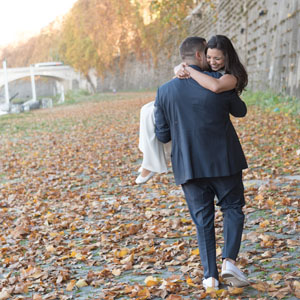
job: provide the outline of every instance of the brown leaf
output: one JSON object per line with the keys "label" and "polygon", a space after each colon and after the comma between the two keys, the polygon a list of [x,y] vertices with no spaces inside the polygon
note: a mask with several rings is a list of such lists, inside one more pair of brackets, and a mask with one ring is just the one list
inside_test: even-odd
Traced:
{"label": "brown leaf", "polygon": [[151,295],[150,294],[149,290],[146,288],[142,288],[144,289],[140,289],[137,294],[138,298],[138,299],[142,300],[145,299],[149,299]]}
{"label": "brown leaf", "polygon": [[288,239],[287,242],[288,245],[291,246],[300,246],[300,241],[298,240],[294,240]]}
{"label": "brown leaf", "polygon": [[269,287],[268,283],[260,281],[255,284],[250,285],[257,290],[263,292],[269,291],[268,290]]}
{"label": "brown leaf", "polygon": [[300,281],[293,281],[293,283],[294,293],[296,297],[300,298]]}
{"label": "brown leaf", "polygon": [[28,293],[28,286],[26,284],[21,283],[17,284],[14,288],[14,291],[12,291],[16,294]]}
{"label": "brown leaf", "polygon": [[243,288],[233,287],[229,287],[228,290],[231,296],[232,295],[238,295],[243,293],[244,291],[244,289]]}
{"label": "brown leaf", "polygon": [[22,238],[26,236],[30,233],[29,229],[26,227],[18,226],[11,232],[13,233],[11,233],[13,237],[18,238]]}
{"label": "brown leaf", "polygon": [[272,273],[271,275],[270,273],[270,278],[276,283],[280,281],[283,277],[281,274],[277,273]]}

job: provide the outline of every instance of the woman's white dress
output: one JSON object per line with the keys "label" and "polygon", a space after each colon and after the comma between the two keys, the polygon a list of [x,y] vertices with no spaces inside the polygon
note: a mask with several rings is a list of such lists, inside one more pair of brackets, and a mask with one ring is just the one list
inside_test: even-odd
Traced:
{"label": "woman's white dress", "polygon": [[141,108],[140,115],[140,121],[139,144],[139,148],[143,154],[143,159],[141,167],[150,171],[158,173],[163,173],[167,172],[167,162],[170,158],[171,142],[164,144],[159,141],[156,137],[155,132],[154,105],[154,101],[146,104]]}

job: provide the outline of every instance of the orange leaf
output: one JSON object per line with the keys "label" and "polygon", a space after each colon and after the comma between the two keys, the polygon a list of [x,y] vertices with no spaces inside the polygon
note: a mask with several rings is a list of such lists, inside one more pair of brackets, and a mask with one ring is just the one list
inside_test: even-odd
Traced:
{"label": "orange leaf", "polygon": [[168,300],[181,300],[182,298],[182,296],[173,294],[172,294],[168,296],[167,299]]}
{"label": "orange leaf", "polygon": [[149,290],[146,288],[142,289],[137,293],[137,295],[139,298],[140,299],[146,299],[150,298],[151,295],[150,294]]}
{"label": "orange leaf", "polygon": [[188,278],[187,276],[186,281],[189,286],[198,287],[198,284],[197,286],[189,276]]}
{"label": "orange leaf", "polygon": [[254,200],[259,201],[263,200],[264,198],[265,197],[261,194],[257,195],[254,199]]}
{"label": "orange leaf", "polygon": [[191,252],[192,255],[199,255],[199,249],[198,248],[193,250]]}
{"label": "orange leaf", "polygon": [[149,287],[157,285],[162,281],[158,278],[156,278],[152,276],[148,276],[144,281],[145,282],[147,287]]}
{"label": "orange leaf", "polygon": [[125,257],[128,253],[128,249],[126,248],[124,248],[119,251],[116,250],[114,253],[114,254],[117,258],[121,258]]}
{"label": "orange leaf", "polygon": [[66,288],[66,291],[72,291],[72,290],[74,287],[76,283],[76,280],[71,280],[68,284]]}
{"label": "orange leaf", "polygon": [[269,220],[264,220],[266,221],[261,222],[259,226],[262,228],[263,228],[267,227],[270,223]]}

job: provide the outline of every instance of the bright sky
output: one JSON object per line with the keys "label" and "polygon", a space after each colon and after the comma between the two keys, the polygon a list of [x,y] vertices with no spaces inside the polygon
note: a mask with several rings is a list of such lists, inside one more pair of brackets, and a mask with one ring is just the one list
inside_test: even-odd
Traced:
{"label": "bright sky", "polygon": [[0,47],[19,40],[26,35],[38,33],[40,29],[46,26],[50,23],[55,20],[56,17],[66,14],[77,0],[0,0]]}

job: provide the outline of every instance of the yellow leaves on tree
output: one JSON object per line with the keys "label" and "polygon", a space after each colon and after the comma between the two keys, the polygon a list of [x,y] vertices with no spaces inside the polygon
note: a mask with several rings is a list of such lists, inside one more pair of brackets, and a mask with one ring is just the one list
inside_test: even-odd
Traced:
{"label": "yellow leaves on tree", "polygon": [[24,66],[41,61],[62,60],[87,76],[90,69],[96,69],[99,76],[103,76],[106,71],[123,67],[125,61],[132,53],[136,58],[144,60],[151,58],[156,63],[158,54],[163,48],[173,52],[173,47],[165,47],[171,36],[179,43],[186,34],[187,26],[184,20],[190,11],[197,5],[198,1],[189,0],[93,0],[78,0],[59,26],[51,24],[42,31],[40,35],[32,38],[15,49],[7,48],[2,56],[6,58],[11,66]]}
{"label": "yellow leaves on tree", "polygon": [[177,45],[187,33],[187,27],[184,21],[185,18],[191,10],[197,4],[192,0],[143,0],[145,1],[134,0],[135,5],[139,8],[140,15],[143,17],[143,26],[140,26],[141,40],[143,49],[147,49],[150,53],[155,64],[157,63],[157,56],[162,46],[167,51],[173,51],[172,47],[165,47],[171,36],[175,39],[177,39]]}
{"label": "yellow leaves on tree", "polygon": [[106,70],[112,67],[117,58],[121,64],[127,56],[132,50],[138,36],[137,31],[138,31],[136,19],[135,8],[129,0],[118,1],[116,0],[79,0],[66,18],[62,30],[62,35],[61,52],[67,62],[85,74],[92,68],[96,68],[100,76]]}

